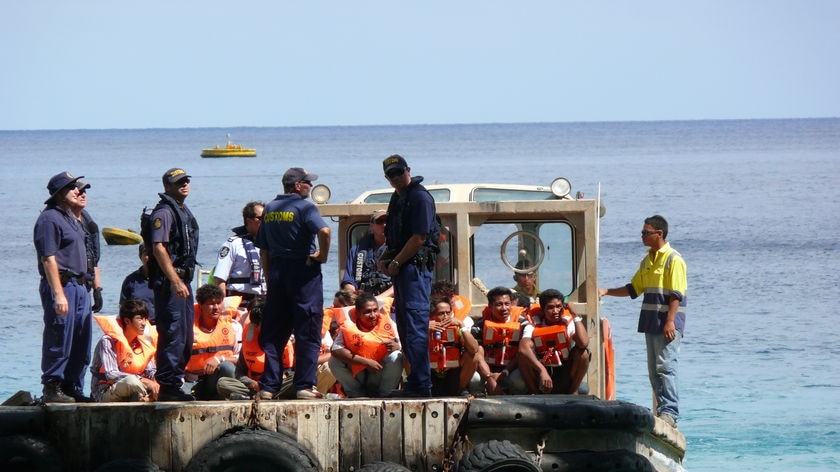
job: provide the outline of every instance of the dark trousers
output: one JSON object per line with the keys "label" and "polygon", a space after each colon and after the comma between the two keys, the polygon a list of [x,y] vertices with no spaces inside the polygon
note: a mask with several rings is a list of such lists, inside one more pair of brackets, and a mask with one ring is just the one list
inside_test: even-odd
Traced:
{"label": "dark trousers", "polygon": [[265,369],[259,383],[261,388],[273,393],[280,392],[283,379],[282,353],[292,333],[295,335],[295,349],[294,384],[295,390],[310,390],[317,382],[317,364],[322,338],[321,332],[323,317],[323,283],[320,263],[308,263],[304,260],[290,260],[272,259],[269,267],[267,296],[259,339],[259,343],[265,354]]}
{"label": "dark trousers", "polygon": [[395,321],[397,325],[403,352],[410,366],[410,373],[404,386],[404,390],[427,393],[431,388],[429,352],[429,329],[430,295],[432,275],[431,271],[413,264],[405,264],[393,279],[395,292]]}
{"label": "dark trousers", "polygon": [[185,298],[178,297],[176,293],[172,292],[168,282],[164,282],[161,287],[155,290],[155,301],[156,327],[158,334],[157,352],[155,357],[157,368],[155,379],[161,386],[179,388],[181,387],[185,369],[190,357],[193,343],[194,305],[192,289],[189,283],[185,282],[190,294]]}
{"label": "dark trousers", "polygon": [[41,367],[42,371],[42,383],[61,382],[62,387],[79,391],[83,389],[85,375],[90,362],[91,342],[91,306],[89,294],[85,286],[74,279],[67,283],[63,288],[69,307],[67,315],[62,316],[56,313],[51,289],[46,279],[42,277],[39,289],[44,315],[44,324]]}

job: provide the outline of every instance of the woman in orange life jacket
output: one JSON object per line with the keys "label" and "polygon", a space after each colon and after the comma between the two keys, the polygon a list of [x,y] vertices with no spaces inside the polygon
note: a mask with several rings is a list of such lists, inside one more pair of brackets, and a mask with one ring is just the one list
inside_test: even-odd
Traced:
{"label": "woman in orange life jacket", "polygon": [[105,333],[95,347],[91,370],[93,374],[91,386],[91,395],[97,402],[154,401],[157,397],[160,386],[154,379],[156,369],[155,358],[157,339],[157,334],[153,326],[147,325],[149,313],[145,301],[135,298],[128,298],[121,305],[118,317],[95,314],[94,318]]}
{"label": "woman in orange life jacket", "polygon": [[432,396],[451,396],[469,394],[471,386],[473,391],[480,391],[480,378],[476,372],[479,357],[482,352],[470,330],[472,323],[467,326],[464,321],[454,314],[452,310],[452,303],[448,298],[440,296],[433,296],[431,301],[429,354],[432,373]]}
{"label": "woman in orange life jacket", "polygon": [[341,385],[347,397],[385,397],[396,387],[402,375],[403,365],[403,356],[400,350],[400,341],[395,325],[374,296],[367,293],[361,293],[355,301],[355,316],[351,316],[340,328],[331,348],[332,357],[329,361],[330,370]]}
{"label": "woman in orange life jacket", "polygon": [[521,372],[530,393],[576,394],[589,365],[590,353],[588,349],[589,337],[581,317],[577,316],[571,306],[564,302],[564,294],[554,289],[547,289],[539,295],[540,304],[532,309],[531,318],[535,328],[531,336],[521,338],[519,351]]}
{"label": "woman in orange life jacket", "polygon": [[512,394],[526,394],[527,389],[519,371],[519,358],[517,354],[519,341],[524,336],[530,337],[534,327],[524,315],[524,308],[511,305],[513,293],[511,289],[502,286],[491,289],[487,294],[488,304],[483,313],[482,319],[478,320],[473,327],[471,333],[483,348],[485,354],[478,359],[477,371],[486,383],[487,393],[491,395]]}
{"label": "woman in orange life jacket", "polygon": [[193,342],[191,356],[185,368],[185,381],[194,383],[192,387],[193,395],[199,400],[215,400],[222,399],[217,390],[218,379],[222,377],[234,377],[235,367],[241,347],[242,333],[242,326],[232,319],[235,311],[224,312],[223,307],[224,294],[218,286],[206,283],[196,291],[195,318],[193,329]]}

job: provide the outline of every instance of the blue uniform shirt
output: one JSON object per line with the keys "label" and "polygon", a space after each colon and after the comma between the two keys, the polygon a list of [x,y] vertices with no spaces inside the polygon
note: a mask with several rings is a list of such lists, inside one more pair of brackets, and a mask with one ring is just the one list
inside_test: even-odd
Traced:
{"label": "blue uniform shirt", "polygon": [[144,275],[142,267],[126,276],[122,284],[119,300],[120,304],[130,298],[137,298],[144,301],[148,309],[150,321],[155,321],[154,294],[153,290],[149,286],[149,279]]}
{"label": "blue uniform shirt", "polygon": [[398,253],[411,237],[416,234],[429,235],[433,229],[436,211],[434,200],[421,184],[424,178],[419,176],[411,178],[411,183],[400,193],[394,192],[389,203],[386,230],[386,244],[394,253]]}
{"label": "blue uniform shirt", "polygon": [[298,194],[281,194],[267,204],[264,210],[263,220],[255,239],[254,243],[258,248],[270,251],[271,258],[298,260],[305,259],[316,250],[315,237],[319,230],[327,226],[314,204],[303,199]]}
{"label": "blue uniform shirt", "polygon": [[168,243],[170,238],[170,232],[174,219],[171,211],[165,206],[154,211],[151,215],[151,225],[152,243]]}
{"label": "blue uniform shirt", "polygon": [[41,276],[45,276],[41,258],[55,256],[57,264],[60,270],[66,270],[78,274],[83,274],[87,272],[87,258],[85,242],[85,233],[81,225],[73,215],[57,206],[49,206],[39,215],[34,228],[34,243],[38,259],[38,271]]}

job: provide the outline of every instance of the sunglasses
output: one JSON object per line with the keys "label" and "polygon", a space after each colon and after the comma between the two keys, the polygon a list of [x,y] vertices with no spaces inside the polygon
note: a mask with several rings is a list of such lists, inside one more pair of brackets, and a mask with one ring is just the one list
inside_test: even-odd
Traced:
{"label": "sunglasses", "polygon": [[401,176],[405,173],[406,168],[395,168],[387,171],[385,174],[387,178],[392,179]]}
{"label": "sunglasses", "polygon": [[374,221],[374,224],[382,225],[386,224],[387,219],[386,217],[382,217],[377,219]]}
{"label": "sunglasses", "polygon": [[177,182],[177,185],[180,187],[190,184],[190,180],[189,178],[185,178]]}
{"label": "sunglasses", "polygon": [[646,236],[652,234],[661,232],[661,230],[656,230],[652,231],[642,230],[641,233],[642,236]]}
{"label": "sunglasses", "polygon": [[302,180],[300,181],[299,182],[299,183],[303,183],[309,185],[311,188],[312,184],[311,181],[307,180]]}

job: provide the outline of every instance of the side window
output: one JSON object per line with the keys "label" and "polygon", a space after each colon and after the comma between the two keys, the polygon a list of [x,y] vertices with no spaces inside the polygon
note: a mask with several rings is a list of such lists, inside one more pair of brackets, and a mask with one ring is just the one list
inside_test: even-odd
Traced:
{"label": "side window", "polygon": [[[472,277],[480,279],[488,289],[498,286],[512,287],[516,284],[513,278],[514,271],[503,262],[502,256],[514,267],[523,258],[531,265],[541,263],[536,272],[536,282],[539,290],[554,288],[568,295],[575,287],[573,258],[574,258],[572,229],[566,222],[529,222],[523,223],[492,222],[484,224],[476,231],[471,239],[472,249]],[[503,254],[501,250],[504,242],[513,233],[519,233],[510,238]]]}
{"label": "side window", "polygon": [[452,253],[453,249],[451,243],[450,233],[445,223],[441,226],[439,244],[440,252],[438,255],[433,276],[434,281],[445,280],[454,282],[452,279]]}
{"label": "side window", "polygon": [[354,247],[368,232],[371,224],[365,223],[361,223],[353,226],[349,233],[350,239],[347,246],[348,249]]}

